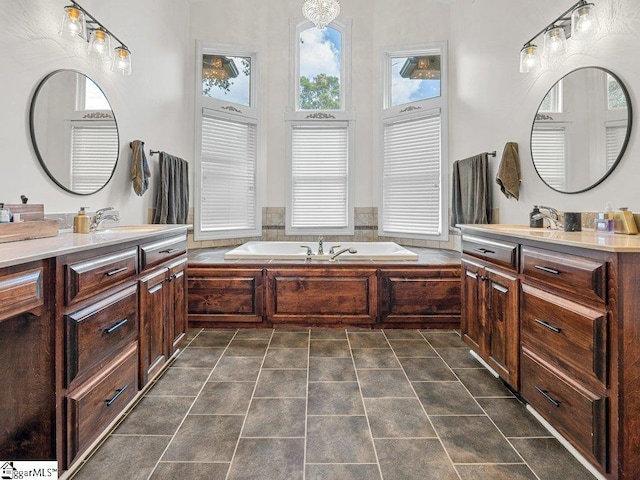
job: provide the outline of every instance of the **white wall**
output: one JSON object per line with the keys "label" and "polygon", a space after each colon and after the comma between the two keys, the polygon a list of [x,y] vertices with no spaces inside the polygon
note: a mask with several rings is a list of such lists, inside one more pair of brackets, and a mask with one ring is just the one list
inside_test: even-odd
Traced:
{"label": "white wall", "polygon": [[[133,74],[127,78],[106,70],[87,59],[83,49],[57,35],[65,2],[52,0],[17,0],[4,8],[0,20],[0,140],[0,202],[20,203],[20,194],[26,195],[31,203],[44,203],[46,213],[76,211],[80,205],[95,209],[109,205],[119,208],[124,223],[147,222],[147,208],[153,204],[152,191],[138,198],[131,188],[129,141],[142,138],[148,148],[165,150],[188,159],[192,156],[192,123],[193,95],[186,83],[191,66],[184,54],[190,48],[188,40],[188,0],[111,0],[107,2],[84,0],[81,4],[130,48],[133,54]],[[49,179],[41,167],[31,146],[28,123],[30,101],[35,87],[46,74],[56,69],[75,69],[90,76],[103,88],[115,112],[120,134],[120,157],[114,177],[103,191],[89,196],[78,196],[64,192]],[[152,175],[157,171],[157,157],[152,157]]]}
{"label": "white wall", "polygon": [[[125,223],[146,222],[147,208],[153,204],[152,191],[141,198],[134,195],[129,178],[129,141],[142,138],[147,148],[166,150],[189,160],[193,159],[194,79],[195,38],[218,43],[257,45],[263,54],[261,91],[267,148],[265,153],[266,173],[262,179],[264,206],[284,206],[286,136],[284,114],[289,103],[290,77],[290,19],[301,20],[301,0],[244,0],[232,2],[217,0],[139,0],[83,1],[83,5],[128,45],[133,53],[133,76],[124,78],[95,66],[57,33],[64,3],[51,0],[17,0],[0,17],[0,100],[2,106],[0,136],[0,201],[15,203],[23,193],[34,203],[44,203],[48,212],[73,211],[83,204],[95,209],[110,204],[120,209]],[[507,200],[496,187],[495,200],[504,223],[526,223],[532,204],[549,204],[563,210],[601,210],[606,201],[640,211],[636,185],[640,172],[637,112],[628,150],[615,172],[593,191],[569,196],[552,191],[540,181],[530,160],[529,135],[533,116],[542,97],[554,82],[572,69],[593,64],[611,69],[627,84],[635,112],[639,111],[637,90],[640,85],[640,3],[635,0],[598,0],[596,5],[605,18],[605,35],[555,69],[527,75],[518,74],[518,55],[523,42],[572,4],[573,0],[394,0],[343,0],[341,18],[352,19],[352,53],[353,103],[356,113],[356,206],[377,206],[377,176],[381,87],[380,62],[382,48],[449,40],[450,70],[450,161],[487,150],[502,150],[506,141],[517,141],[520,147],[523,176],[520,201]],[[29,105],[34,88],[46,73],[61,68],[77,69],[95,79],[103,88],[115,111],[120,131],[120,159],[114,178],[103,191],[87,197],[65,194],[46,177],[32,150],[28,128]],[[158,157],[151,158],[154,175]],[[493,161],[494,172],[500,158]]]}
{"label": "white wall", "polygon": [[[574,0],[516,0],[456,0],[451,11],[452,25],[450,49],[451,54],[450,71],[452,98],[450,116],[450,149],[452,160],[484,151],[498,150],[498,157],[493,163],[494,174],[497,169],[504,144],[511,140],[519,143],[523,178],[519,202],[505,198],[497,187],[494,192],[495,205],[500,208],[501,223],[526,223],[533,204],[551,205],[563,211],[602,211],[607,201],[611,201],[614,207],[625,206],[640,212],[640,197],[638,193],[638,179],[640,175],[640,147],[638,122],[640,78],[640,3],[636,0],[599,0],[595,1],[604,29],[599,38],[580,49],[555,68],[528,74],[518,73],[519,50],[527,40],[573,4]],[[550,189],[540,180],[532,164],[529,139],[532,122],[539,103],[553,84],[571,70],[586,66],[598,66],[606,68],[617,74],[628,88],[634,112],[632,132],[627,151],[615,171],[602,183],[592,190],[579,194],[561,194]]]}

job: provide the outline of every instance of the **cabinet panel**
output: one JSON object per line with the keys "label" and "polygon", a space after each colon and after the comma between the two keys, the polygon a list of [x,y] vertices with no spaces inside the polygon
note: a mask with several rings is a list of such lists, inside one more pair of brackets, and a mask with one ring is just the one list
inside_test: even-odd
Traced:
{"label": "cabinet panel", "polygon": [[23,266],[0,269],[0,363],[3,367],[2,386],[0,397],[0,458],[8,460],[56,460],[54,356],[54,329],[51,310],[52,285],[49,262],[32,262]]}
{"label": "cabinet panel", "polygon": [[565,370],[569,374],[578,376],[584,380],[585,376],[606,385],[607,381],[607,311],[594,309],[545,292],[523,283],[523,297],[522,334],[523,344],[530,346],[549,360]]}
{"label": "cabinet panel", "polygon": [[460,283],[460,269],[443,268],[436,270],[402,269],[380,270],[381,288],[380,296],[381,300],[381,321],[386,322],[450,322],[456,325],[459,321],[461,308],[460,303],[461,288]]}
{"label": "cabinet panel", "polygon": [[165,281],[167,277],[167,269],[163,268],[143,277],[139,281],[140,361],[140,387],[144,386],[156,375],[161,371],[167,360],[167,351],[165,347],[167,295],[167,287]]}
{"label": "cabinet panel", "polygon": [[184,235],[165,239],[150,243],[144,244],[140,246],[141,256],[141,268],[146,269],[158,265],[179,255],[186,253],[187,249],[187,242]]}
{"label": "cabinet panel", "polygon": [[263,269],[255,269],[193,268],[189,267],[188,272],[188,308],[190,321],[201,322],[229,322],[258,323],[263,321],[264,308],[263,303]]}
{"label": "cabinet panel", "polygon": [[462,267],[462,283],[461,288],[462,302],[461,325],[461,334],[463,339],[478,353],[486,351],[485,338],[484,316],[482,312],[484,301],[482,294],[481,288],[483,280],[483,266],[479,264],[469,261],[463,258],[461,263]]}
{"label": "cabinet panel", "polygon": [[138,364],[137,345],[133,342],[117,360],[112,363],[108,370],[90,382],[85,383],[82,387],[68,394],[67,398],[68,432],[68,461],[70,465],[77,455],[83,452],[122,411],[135,396],[138,390],[137,374]]}
{"label": "cabinet panel", "polygon": [[307,267],[303,269],[276,269],[268,271],[267,286],[267,317],[272,322],[338,323],[374,323],[377,317],[377,294],[376,271],[372,269],[315,269]]}
{"label": "cabinet panel", "polygon": [[529,278],[537,279],[549,285],[572,295],[579,295],[585,298],[602,302],[606,299],[606,264],[602,262],[574,255],[564,254],[531,247],[523,247],[522,252],[523,274]]}
{"label": "cabinet panel", "polygon": [[463,253],[488,261],[494,264],[514,270],[518,270],[518,244],[490,239],[478,237],[471,235],[464,235],[462,239],[462,247]]}
{"label": "cabinet panel", "polygon": [[186,340],[187,330],[187,258],[185,257],[168,265],[168,279],[170,283],[170,303],[168,327],[168,345],[169,349],[168,356],[172,356],[175,352],[179,350],[181,344]]}
{"label": "cabinet panel", "polygon": [[134,279],[138,272],[137,267],[138,262],[137,247],[97,257],[91,259],[65,265],[65,294],[66,304],[69,305],[73,302],[88,298],[95,294],[103,291],[112,286],[127,279]]}
{"label": "cabinet panel", "polygon": [[137,285],[134,284],[113,295],[82,310],[65,315],[66,343],[66,378],[67,386],[77,377],[88,373],[93,367],[114,354],[125,345],[137,337],[138,331]]}
{"label": "cabinet panel", "polygon": [[604,470],[607,466],[606,419],[606,397],[592,392],[560,375],[553,367],[536,358],[534,353],[524,347],[522,362],[522,395],[551,425],[568,438],[586,457],[600,465]]}

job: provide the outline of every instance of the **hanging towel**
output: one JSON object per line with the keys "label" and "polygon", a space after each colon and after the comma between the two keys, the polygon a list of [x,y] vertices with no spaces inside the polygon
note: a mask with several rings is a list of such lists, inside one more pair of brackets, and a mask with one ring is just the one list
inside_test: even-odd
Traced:
{"label": "hanging towel", "polygon": [[466,159],[455,161],[453,167],[452,210],[451,225],[466,224],[491,223],[491,191],[489,177],[488,154],[484,153]]}
{"label": "hanging towel", "polygon": [[521,181],[521,175],[518,144],[514,142],[508,142],[505,146],[500,164],[498,170],[496,181],[500,186],[502,193],[508,198],[514,197],[517,200],[519,200],[519,188]]}
{"label": "hanging towel", "polygon": [[189,206],[188,163],[182,159],[168,154],[164,152],[160,152],[159,169],[159,178],[156,196],[155,212],[153,224],[186,224]]}
{"label": "hanging towel", "polygon": [[133,189],[138,196],[142,196],[147,190],[149,186],[150,170],[144,151],[144,142],[140,140],[134,140],[130,145],[132,150],[131,163],[131,177],[133,184]]}

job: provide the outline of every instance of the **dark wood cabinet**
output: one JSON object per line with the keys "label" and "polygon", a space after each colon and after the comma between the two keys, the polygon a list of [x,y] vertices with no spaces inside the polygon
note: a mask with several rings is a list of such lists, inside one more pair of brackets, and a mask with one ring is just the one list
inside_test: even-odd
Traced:
{"label": "dark wood cabinet", "polygon": [[372,324],[377,321],[378,311],[377,274],[375,268],[352,268],[342,267],[338,268],[305,266],[304,268],[275,268],[267,270],[266,302],[266,319],[272,323],[291,323],[304,325],[323,324]]}
{"label": "dark wood cabinet", "polygon": [[263,275],[263,268],[218,268],[190,266],[188,270],[188,302],[189,320],[192,325],[199,327],[213,326],[222,324],[226,326],[231,325],[258,324],[263,322],[264,309],[263,298],[264,294]]}
{"label": "dark wood cabinet", "polygon": [[489,263],[465,256],[462,261],[462,290],[463,306],[461,320],[461,333],[463,338],[490,367],[504,380],[516,390],[519,386],[519,281],[516,274],[496,267]]}
{"label": "dark wood cabinet", "polygon": [[461,291],[459,267],[443,266],[436,267],[380,269],[380,321],[411,326],[416,325],[422,327],[459,328],[461,309],[460,299]]}
{"label": "dark wood cabinet", "polygon": [[39,261],[17,266],[0,269],[0,361],[4,368],[0,401],[0,458],[10,460],[56,460],[56,441],[54,363],[54,327],[52,311],[53,287],[50,261]]}

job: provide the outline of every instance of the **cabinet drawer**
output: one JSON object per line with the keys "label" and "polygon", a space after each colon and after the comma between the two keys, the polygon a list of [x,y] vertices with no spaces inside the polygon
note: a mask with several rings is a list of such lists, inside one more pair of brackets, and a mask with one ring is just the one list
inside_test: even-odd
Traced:
{"label": "cabinet drawer", "polygon": [[136,337],[138,331],[137,286],[135,284],[89,307],[65,316],[66,342],[67,386],[76,378],[88,372],[93,366],[110,357],[115,355],[117,351]]}
{"label": "cabinet drawer", "polygon": [[537,359],[527,350],[523,348],[521,382],[522,388],[521,392],[526,401],[555,428],[561,433],[583,454],[606,470],[607,445],[606,440],[606,398],[596,394],[561,376]]}
{"label": "cabinet drawer", "polygon": [[187,241],[184,235],[178,236],[141,245],[141,268],[144,269],[152,267],[161,263],[169,259],[185,253],[187,250]]}
{"label": "cabinet drawer", "polygon": [[495,264],[503,266],[512,269],[517,270],[518,266],[518,244],[493,240],[469,235],[463,235],[462,242],[462,247],[463,253],[479,258],[485,259]]}
{"label": "cabinet drawer", "polygon": [[578,256],[528,247],[522,247],[522,258],[523,272],[526,276],[540,280],[557,288],[574,295],[576,294],[588,299],[604,302],[606,298],[606,277],[606,263]]}
{"label": "cabinet drawer", "polygon": [[66,299],[67,305],[79,300],[87,298],[108,288],[126,279],[132,279],[136,276],[138,260],[137,247],[128,249],[80,262],[65,265]]}
{"label": "cabinet drawer", "polygon": [[43,267],[39,267],[19,272],[3,275],[0,279],[0,321],[6,319],[23,312],[40,307],[44,304],[43,277],[44,270]]}
{"label": "cabinet drawer", "polygon": [[606,385],[607,381],[607,311],[590,308],[550,294],[523,283],[521,330],[522,341],[565,370],[573,374],[577,372]]}
{"label": "cabinet drawer", "polygon": [[84,451],[124,409],[136,395],[138,390],[138,365],[137,344],[133,343],[111,367],[102,375],[96,377],[71,393],[67,397],[68,433],[68,461],[70,465],[78,454]]}

